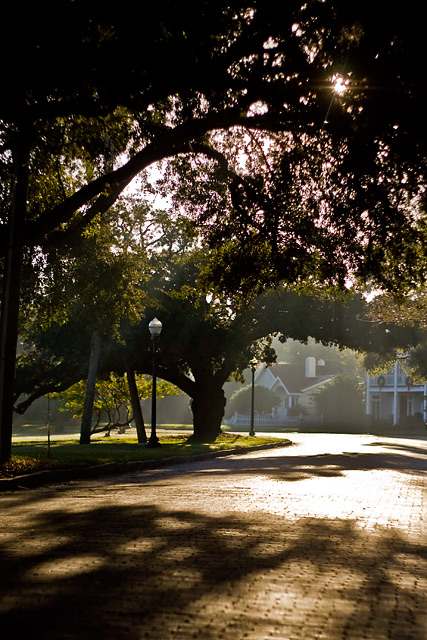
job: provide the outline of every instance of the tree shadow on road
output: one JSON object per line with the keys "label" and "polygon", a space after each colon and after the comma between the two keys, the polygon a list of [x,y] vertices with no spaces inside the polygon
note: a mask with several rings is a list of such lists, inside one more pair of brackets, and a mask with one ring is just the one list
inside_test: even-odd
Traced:
{"label": "tree shadow on road", "polygon": [[415,454],[427,460],[427,451],[425,447],[403,444],[401,442],[385,441],[373,441],[375,442],[370,442],[364,445],[365,446],[377,447],[378,446],[386,448]]}
{"label": "tree shadow on road", "polygon": [[48,640],[86,638],[116,640],[191,638],[216,639],[266,637],[270,634],[291,637],[306,626],[308,639],[321,632],[325,637],[425,638],[425,590],[427,586],[427,548],[406,542],[396,531],[379,527],[370,532],[359,529],[353,521],[312,518],[289,520],[269,514],[243,514],[215,517],[189,510],[161,509],[153,504],[99,505],[100,494],[79,495],[78,508],[69,509],[66,497],[76,489],[63,487],[59,496],[52,492],[52,501],[22,521],[19,530],[2,530],[11,536],[0,545],[3,560],[0,584],[2,627],[14,630],[10,637]]}
{"label": "tree shadow on road", "polygon": [[232,473],[251,474],[260,474],[282,481],[293,482],[306,479],[308,477],[334,477],[343,475],[346,471],[357,470],[361,471],[365,470],[386,469],[417,475],[425,475],[427,471],[427,459],[425,455],[412,455],[412,450],[405,455],[400,451],[396,453],[390,452],[361,453],[357,452],[329,453],[310,455],[285,455],[251,456],[224,458],[218,458],[208,464],[208,472],[222,474]]}

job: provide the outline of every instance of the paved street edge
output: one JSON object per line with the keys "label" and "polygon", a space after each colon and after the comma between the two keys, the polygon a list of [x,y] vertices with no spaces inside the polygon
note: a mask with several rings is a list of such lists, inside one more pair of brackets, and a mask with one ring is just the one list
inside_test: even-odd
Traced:
{"label": "paved street edge", "polygon": [[108,475],[123,474],[134,471],[151,470],[191,462],[207,460],[212,458],[235,455],[242,455],[255,451],[274,448],[286,447],[292,445],[292,441],[273,443],[250,447],[216,451],[200,454],[184,456],[171,456],[156,460],[108,463],[86,467],[52,470],[46,470],[24,475],[0,479],[0,491],[35,488],[46,485],[86,479],[92,479]]}

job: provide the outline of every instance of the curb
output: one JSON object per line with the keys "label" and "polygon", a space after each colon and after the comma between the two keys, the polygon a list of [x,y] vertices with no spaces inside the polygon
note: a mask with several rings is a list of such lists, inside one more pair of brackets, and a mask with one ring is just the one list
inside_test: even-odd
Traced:
{"label": "curb", "polygon": [[290,442],[274,443],[250,447],[216,451],[193,455],[183,456],[172,456],[155,460],[150,460],[126,462],[116,462],[86,467],[52,470],[46,470],[24,475],[0,479],[0,492],[41,487],[46,485],[66,482],[74,480],[80,480],[98,478],[103,476],[128,473],[132,471],[149,470],[191,462],[201,461],[213,458],[242,454],[262,450],[289,446],[294,443]]}

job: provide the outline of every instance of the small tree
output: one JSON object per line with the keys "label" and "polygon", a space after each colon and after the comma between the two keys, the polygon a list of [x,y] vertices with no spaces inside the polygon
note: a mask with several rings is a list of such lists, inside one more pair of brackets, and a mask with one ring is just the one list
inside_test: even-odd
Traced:
{"label": "small tree", "polygon": [[290,407],[287,412],[288,416],[295,417],[299,416],[303,417],[307,416],[309,412],[308,411],[307,407],[306,407],[299,402],[297,402]]}
{"label": "small tree", "polygon": [[[280,405],[282,398],[278,393],[260,385],[256,385],[254,391],[255,402],[254,403],[256,412],[262,414],[271,413],[274,408]],[[230,418],[235,413],[247,414],[250,413],[251,405],[251,384],[233,393],[226,407],[226,417]]]}
{"label": "small tree", "polygon": [[[134,409],[132,405],[128,383],[125,376],[119,376],[112,373],[107,377],[96,382],[91,425],[91,433],[109,432],[113,429],[127,428],[134,419]],[[63,411],[72,411],[74,418],[81,418],[84,410],[86,394],[86,381],[82,380],[61,393],[53,395],[65,401]],[[150,377],[140,375],[135,378],[139,398],[144,399],[150,397],[152,388],[152,382]],[[163,380],[159,380],[157,386],[157,394],[159,398],[168,395],[174,395],[178,393],[178,389],[171,384]]]}
{"label": "small tree", "polygon": [[325,427],[335,430],[360,430],[365,418],[364,413],[364,383],[360,378],[343,376],[337,376],[332,382],[319,391],[312,395],[312,399],[320,412],[323,416]]}

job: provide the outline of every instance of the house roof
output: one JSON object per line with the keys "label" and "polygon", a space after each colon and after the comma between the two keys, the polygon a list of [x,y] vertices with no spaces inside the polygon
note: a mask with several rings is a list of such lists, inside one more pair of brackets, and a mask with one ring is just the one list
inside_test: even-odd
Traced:
{"label": "house roof", "polygon": [[294,364],[282,363],[269,367],[270,372],[274,378],[279,378],[289,393],[302,393],[308,390],[316,387],[326,382],[339,373],[340,369],[335,365],[326,363],[324,366],[317,366],[316,371],[317,375],[313,377],[306,377],[306,372],[305,363],[299,364]]}

